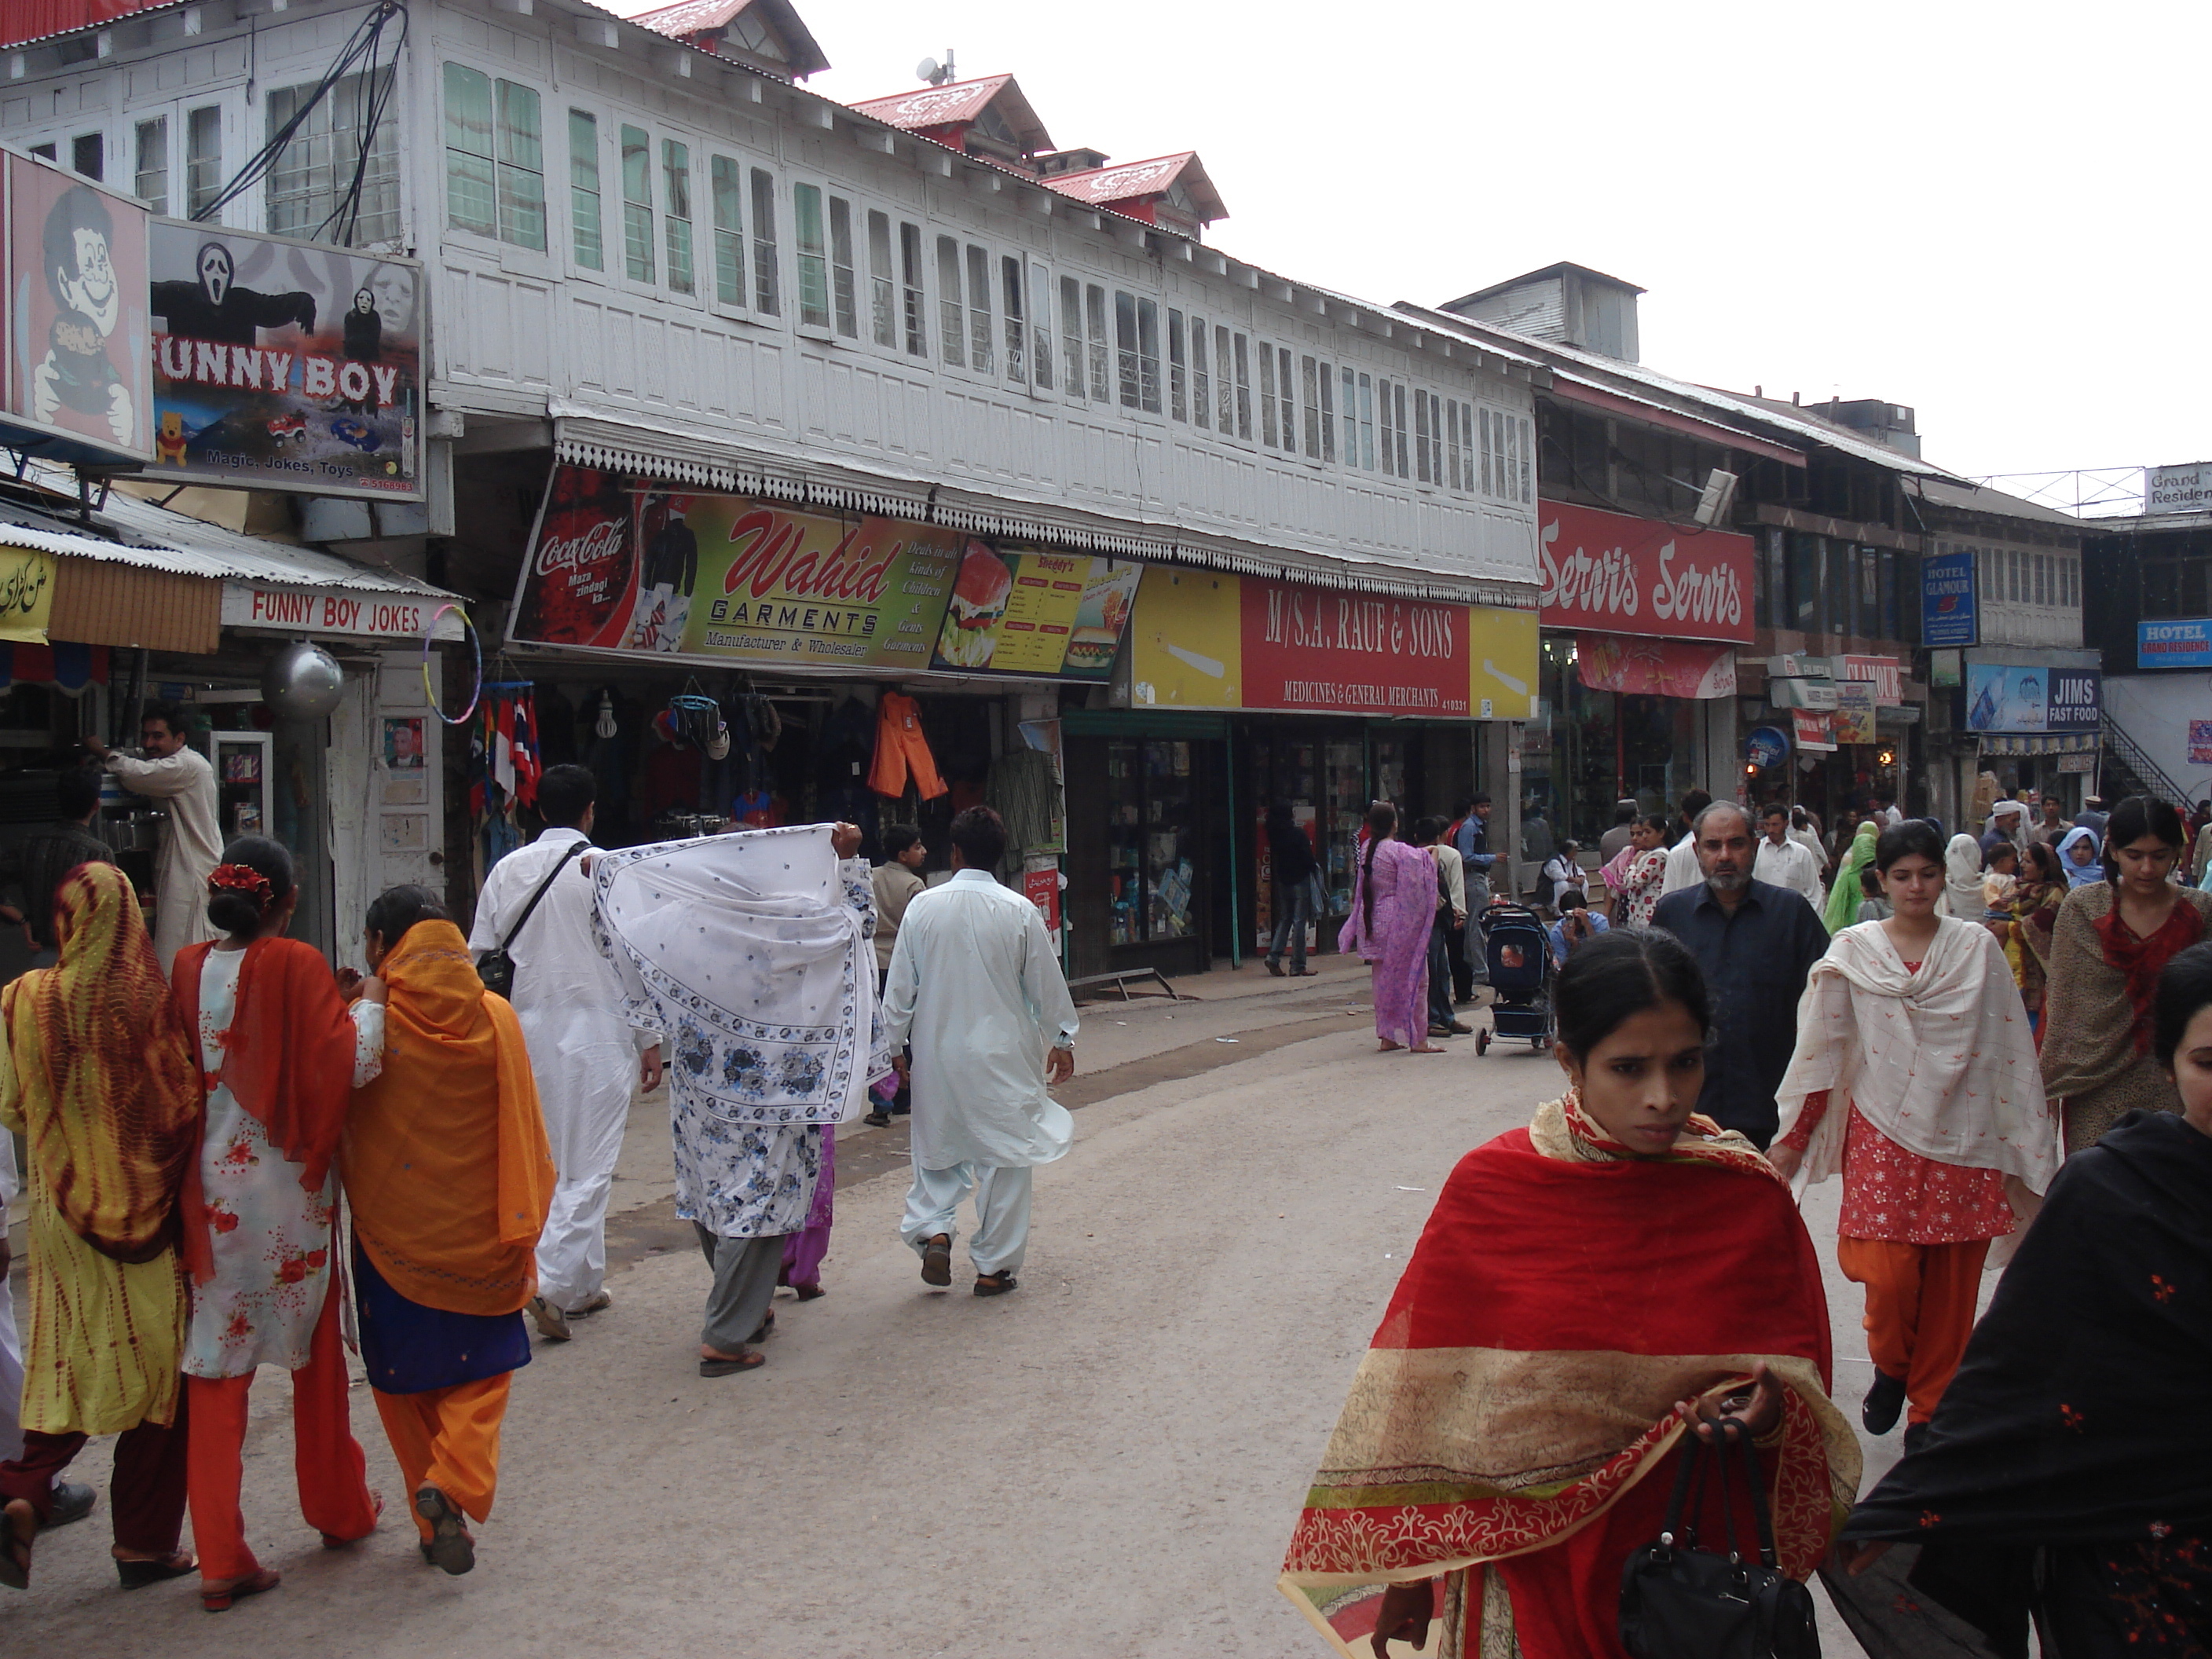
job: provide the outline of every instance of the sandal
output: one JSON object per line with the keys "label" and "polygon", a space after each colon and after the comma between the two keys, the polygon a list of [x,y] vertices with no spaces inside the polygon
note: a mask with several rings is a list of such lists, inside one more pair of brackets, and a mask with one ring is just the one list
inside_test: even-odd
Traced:
{"label": "sandal", "polygon": [[200,1594],[204,1610],[209,1613],[217,1613],[229,1609],[236,1599],[263,1594],[277,1587],[281,1581],[281,1574],[272,1570],[260,1569],[246,1577],[203,1584]]}
{"label": "sandal", "polygon": [[748,1340],[750,1344],[758,1345],[773,1331],[775,1322],[775,1314],[771,1310],[763,1318],[762,1322]]}
{"label": "sandal", "polygon": [[122,1588],[126,1590],[143,1589],[155,1583],[184,1576],[197,1570],[198,1564],[196,1557],[190,1553],[179,1551],[165,1557],[149,1560],[128,1560],[118,1559],[114,1562]]}
{"label": "sandal", "polygon": [[461,1512],[437,1486],[427,1484],[415,1492],[414,1507],[417,1515],[432,1524],[433,1533],[424,1549],[427,1559],[450,1576],[459,1576],[471,1571],[475,1565],[472,1538],[466,1529]]}
{"label": "sandal", "polygon": [[889,1126],[890,1119],[889,1113],[881,1111],[872,1111],[864,1115],[863,1121],[871,1127],[885,1127]]}
{"label": "sandal", "polygon": [[797,1298],[800,1303],[819,1298],[827,1293],[824,1288],[817,1281],[811,1285],[793,1285]]}
{"label": "sandal", "polygon": [[1002,1295],[1018,1289],[1018,1283],[1013,1273],[1003,1271],[994,1274],[979,1274],[974,1285],[974,1294],[979,1297],[991,1297]]}
{"label": "sandal", "polygon": [[758,1368],[765,1364],[765,1355],[752,1350],[744,1350],[736,1356],[712,1358],[702,1358],[699,1363],[699,1375],[704,1378],[717,1378]]}
{"label": "sandal", "polygon": [[924,1284],[933,1286],[949,1286],[951,1281],[951,1245],[950,1239],[939,1234],[925,1243],[922,1254],[921,1279]]}

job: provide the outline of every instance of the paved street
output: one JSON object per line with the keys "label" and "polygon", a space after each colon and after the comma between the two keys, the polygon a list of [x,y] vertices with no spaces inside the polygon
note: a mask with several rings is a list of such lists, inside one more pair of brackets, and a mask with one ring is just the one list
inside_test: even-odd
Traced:
{"label": "paved street", "polygon": [[[106,1560],[106,1515],[41,1540],[33,1594],[0,1603],[9,1652],[99,1656],[429,1655],[1033,1656],[1300,1656],[1322,1650],[1272,1582],[1302,1492],[1379,1310],[1454,1160],[1557,1091],[1557,1066],[1520,1046],[1479,1058],[1467,1038],[1436,1059],[1374,1054],[1360,975],[1271,982],[1250,967],[1194,982],[1206,1001],[1086,1006],[1075,1151],[1038,1176],[1036,1234],[1020,1292],[999,1302],[973,1298],[963,1255],[950,1295],[926,1291],[896,1234],[902,1128],[846,1137],[827,1297],[803,1307],[781,1297],[764,1370],[706,1382],[694,1364],[705,1267],[665,1218],[667,1146],[658,1102],[638,1107],[618,1191],[617,1304],[517,1376],[498,1503],[471,1577],[449,1580],[420,1563],[404,1519],[350,1551],[326,1554],[296,1516],[282,1374],[264,1372],[246,1456],[249,1531],[283,1587],[211,1620],[185,1581],[122,1596]],[[1851,1288],[1832,1277],[1842,1396],[1853,1413],[1867,1379]],[[376,1485],[397,1504],[399,1482],[365,1389],[356,1384],[355,1417]],[[1832,1186],[1808,1217],[1826,1254],[1835,1217]],[[1832,1625],[1828,1653],[1856,1651]],[[105,1476],[104,1448],[80,1466]]]}

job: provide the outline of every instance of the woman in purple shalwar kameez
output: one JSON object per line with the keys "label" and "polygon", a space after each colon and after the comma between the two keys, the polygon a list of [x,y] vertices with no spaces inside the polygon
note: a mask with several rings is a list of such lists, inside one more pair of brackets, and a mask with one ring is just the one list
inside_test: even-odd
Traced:
{"label": "woman in purple shalwar kameez", "polygon": [[1437,868],[1429,851],[1394,838],[1398,819],[1396,809],[1387,802],[1376,802],[1368,811],[1366,843],[1357,869],[1350,915],[1340,935],[1340,950],[1357,953],[1371,967],[1376,1029],[1382,1051],[1403,1048],[1416,1054],[1443,1052],[1428,1041],[1427,963],[1438,893]]}

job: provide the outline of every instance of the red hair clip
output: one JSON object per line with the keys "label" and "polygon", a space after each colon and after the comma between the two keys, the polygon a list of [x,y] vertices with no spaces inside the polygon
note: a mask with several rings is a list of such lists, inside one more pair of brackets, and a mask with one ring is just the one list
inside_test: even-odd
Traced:
{"label": "red hair clip", "polygon": [[273,896],[273,886],[266,876],[246,865],[235,863],[224,863],[217,866],[210,873],[207,884],[210,892],[236,891],[249,895],[256,900],[258,908],[264,910]]}

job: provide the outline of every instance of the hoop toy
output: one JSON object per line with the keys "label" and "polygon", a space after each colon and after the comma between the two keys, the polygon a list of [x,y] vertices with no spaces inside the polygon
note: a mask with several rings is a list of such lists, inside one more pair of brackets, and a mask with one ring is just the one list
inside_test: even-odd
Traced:
{"label": "hoop toy", "polygon": [[[483,692],[483,680],[480,637],[464,605],[451,602],[440,605],[426,626],[422,650],[422,673],[427,701],[433,714],[447,726],[459,726],[467,721],[473,714]],[[460,615],[471,647],[475,684],[468,703],[459,714],[449,718],[443,714],[431,673],[431,645],[438,621],[449,611]]]}

